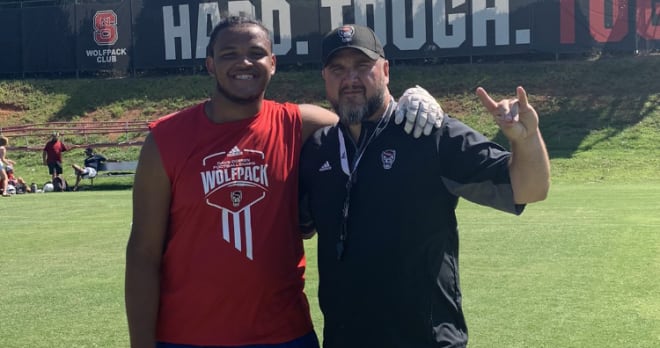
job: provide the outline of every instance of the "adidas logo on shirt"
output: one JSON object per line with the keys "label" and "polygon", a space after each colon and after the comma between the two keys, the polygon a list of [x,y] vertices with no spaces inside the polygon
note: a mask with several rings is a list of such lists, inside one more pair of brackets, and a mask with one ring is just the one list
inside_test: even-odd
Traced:
{"label": "adidas logo on shirt", "polygon": [[235,146],[229,151],[228,156],[237,156],[242,155],[242,153],[240,149],[236,146]]}
{"label": "adidas logo on shirt", "polygon": [[319,172],[322,172],[331,170],[332,168],[329,163],[328,161],[324,161],[326,162],[319,168]]}

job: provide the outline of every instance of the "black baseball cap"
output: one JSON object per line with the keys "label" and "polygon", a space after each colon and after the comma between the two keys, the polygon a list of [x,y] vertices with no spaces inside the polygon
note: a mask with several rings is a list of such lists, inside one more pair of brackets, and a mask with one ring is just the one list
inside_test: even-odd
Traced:
{"label": "black baseball cap", "polygon": [[377,36],[370,28],[353,24],[349,25],[344,25],[334,29],[325,35],[322,42],[322,62],[325,67],[334,53],[344,48],[353,48],[359,50],[374,61],[380,57],[385,58],[385,54],[382,46]]}

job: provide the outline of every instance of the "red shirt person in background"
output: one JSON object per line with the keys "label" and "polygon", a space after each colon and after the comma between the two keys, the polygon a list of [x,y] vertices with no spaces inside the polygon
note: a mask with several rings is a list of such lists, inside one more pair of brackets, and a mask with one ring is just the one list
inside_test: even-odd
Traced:
{"label": "red shirt person in background", "polygon": [[62,163],[62,152],[67,151],[67,148],[64,143],[59,140],[59,132],[53,132],[50,140],[46,144],[43,150],[42,156],[43,160],[43,164],[48,166],[49,173],[53,179],[60,176],[63,172]]}

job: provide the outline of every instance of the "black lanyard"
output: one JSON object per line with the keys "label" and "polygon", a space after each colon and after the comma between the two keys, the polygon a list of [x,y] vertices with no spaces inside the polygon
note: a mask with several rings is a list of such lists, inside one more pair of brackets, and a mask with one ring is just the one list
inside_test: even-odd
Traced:
{"label": "black lanyard", "polygon": [[346,184],[346,194],[342,211],[342,222],[340,226],[339,239],[336,245],[338,261],[342,258],[348,235],[348,221],[350,202],[351,190],[353,185],[357,180],[356,174],[358,166],[367,148],[380,134],[387,126],[397,104],[392,98],[387,108],[381,117],[376,127],[366,140],[361,142],[349,166],[348,154],[343,133],[338,126],[339,151],[341,166],[344,173],[348,176]]}

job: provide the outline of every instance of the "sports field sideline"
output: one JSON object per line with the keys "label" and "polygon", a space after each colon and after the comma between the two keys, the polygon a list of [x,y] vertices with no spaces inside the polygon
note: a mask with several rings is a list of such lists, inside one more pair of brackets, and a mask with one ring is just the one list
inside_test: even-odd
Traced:
{"label": "sports field sideline", "polygon": [[[547,201],[528,206],[524,215],[516,217],[461,201],[458,211],[461,242],[460,262],[465,311],[470,331],[470,348],[519,347],[635,347],[660,348],[660,183],[642,184],[562,184],[553,184]],[[18,195],[0,200],[0,347],[128,347],[128,340],[123,300],[124,253],[131,217],[131,190],[117,190]],[[315,239],[306,243],[308,262],[306,291],[310,300],[317,331],[321,332],[322,322],[316,299]]]}

